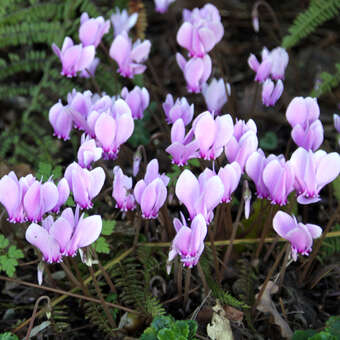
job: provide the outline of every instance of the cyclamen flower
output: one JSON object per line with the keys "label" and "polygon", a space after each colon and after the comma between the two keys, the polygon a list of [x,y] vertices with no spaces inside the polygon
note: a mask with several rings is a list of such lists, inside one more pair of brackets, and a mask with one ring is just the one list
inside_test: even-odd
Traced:
{"label": "cyclamen flower", "polygon": [[318,104],[316,98],[306,97],[308,98],[299,97],[295,97],[290,103],[287,108],[286,117],[292,128],[291,136],[294,141],[297,145],[302,147],[308,150],[310,149],[314,151],[318,149],[323,142],[324,134],[322,123],[319,119],[320,112]]}
{"label": "cyclamen flower", "polygon": [[135,85],[134,89],[129,92],[127,88],[125,87],[123,88],[121,92],[121,96],[126,102],[129,106],[132,114],[133,119],[142,119],[145,110],[149,105],[150,100],[150,96],[148,91],[145,87],[141,88]]}
{"label": "cyclamen flower", "polygon": [[59,99],[59,102],[53,105],[49,111],[49,121],[52,126],[54,130],[54,135],[65,140],[65,141],[69,139],[70,137],[70,133],[72,129],[73,120],[72,117],[70,110],[68,107],[63,105]]}
{"label": "cyclamen flower", "polygon": [[234,126],[234,130],[233,135],[225,147],[225,153],[227,158],[229,162],[237,161],[243,172],[246,163],[251,154],[257,150],[258,144],[258,140],[256,135],[257,129],[255,122],[251,119],[246,123],[242,120],[236,121]]}
{"label": "cyclamen flower", "polygon": [[204,240],[206,236],[207,232],[207,227],[206,222],[201,213],[195,216],[191,223],[190,229],[186,224],[185,220],[182,214],[181,215],[182,221],[176,218],[174,219],[173,223],[177,233],[172,243],[171,249],[168,258],[168,262],[172,261],[178,254],[180,256],[184,266],[191,268],[197,264],[202,253],[204,249]]}
{"label": "cyclamen flower", "polygon": [[334,125],[335,129],[339,132],[337,133],[340,133],[340,116],[336,114],[333,115]]}
{"label": "cyclamen flower", "polygon": [[268,79],[271,76],[275,80],[284,79],[284,73],[289,61],[289,57],[285,49],[281,47],[278,47],[269,52],[267,48],[263,48],[262,53],[262,60],[261,64],[252,53],[248,59],[248,63],[251,69],[256,72],[255,80],[261,83]]}
{"label": "cyclamen flower", "polygon": [[214,77],[209,85],[205,84],[203,85],[202,92],[206,104],[209,111],[214,114],[216,115],[220,113],[222,108],[227,102],[227,98],[226,87],[224,82],[223,79],[216,80]]}
{"label": "cyclamen flower", "polygon": [[274,106],[279,98],[280,98],[282,94],[284,89],[282,81],[279,79],[275,86],[273,81],[269,79],[268,79],[263,83],[262,90],[262,101],[265,106]]}
{"label": "cyclamen flower", "polygon": [[184,77],[187,83],[187,88],[189,92],[197,93],[201,92],[203,84],[207,81],[211,73],[212,67],[212,63],[209,55],[205,55],[203,58],[199,58],[195,57],[187,61],[181,54],[177,53],[176,56],[176,60],[184,75]]}
{"label": "cyclamen flower", "polygon": [[94,45],[96,47],[99,45],[104,34],[108,33],[110,26],[110,22],[108,19],[106,22],[102,16],[95,18],[90,18],[86,12],[81,15],[80,19],[79,38],[83,45],[84,46]]}
{"label": "cyclamen flower", "polygon": [[84,169],[78,164],[75,161],[66,168],[64,176],[66,179],[72,192],[75,201],[81,208],[86,209],[92,208],[93,204],[92,199],[98,195],[104,183],[105,179],[105,173],[103,169],[99,167],[96,168],[91,171]]}
{"label": "cyclamen flower", "polygon": [[234,129],[232,119],[230,115],[217,116],[215,120],[212,115],[209,111],[207,111],[202,113],[194,120],[193,125],[193,131],[196,139],[199,145],[200,156],[204,159],[210,160],[218,158],[222,152],[224,147],[229,141],[232,138]]}
{"label": "cyclamen flower", "polygon": [[179,119],[182,119],[184,124],[187,125],[191,122],[193,117],[194,111],[194,104],[189,105],[188,101],[185,97],[179,98],[177,98],[175,103],[171,94],[167,94],[165,102],[162,105],[163,109],[165,113],[167,122],[168,124],[172,124]]}
{"label": "cyclamen flower", "polygon": [[35,182],[35,178],[30,174],[22,178],[18,179],[15,173],[12,171],[7,175],[3,176],[0,181],[0,201],[6,209],[9,217],[8,218],[9,222],[14,223],[21,223],[26,221],[27,219],[24,209],[23,199],[27,191],[31,185]]}
{"label": "cyclamen flower", "polygon": [[203,57],[223,38],[224,30],[218,10],[213,4],[207,4],[201,9],[196,8],[191,11],[185,10],[183,12],[184,22],[178,31],[177,36],[177,41],[179,45],[187,49],[191,57]]}
{"label": "cyclamen flower", "polygon": [[207,169],[199,176],[198,180],[189,169],[185,169],[178,178],[176,185],[175,192],[177,197],[186,207],[189,213],[191,221],[197,214],[202,214],[208,224],[213,220],[213,210],[221,201],[224,194],[224,186],[220,178],[214,173],[211,170]]}
{"label": "cyclamen flower", "polygon": [[91,163],[96,161],[100,159],[103,151],[102,148],[96,146],[96,143],[94,139],[90,139],[83,134],[81,138],[81,145],[79,148],[77,155],[78,159],[78,163],[82,168],[86,168],[90,169],[91,167]]}
{"label": "cyclamen flower", "polygon": [[248,176],[252,179],[255,184],[256,188],[256,194],[258,198],[268,198],[270,195],[269,190],[266,186],[263,180],[263,171],[267,164],[272,160],[277,158],[276,156],[270,155],[266,158],[264,153],[260,148],[258,150],[252,153],[249,157],[246,163],[245,169]]}
{"label": "cyclamen flower", "polygon": [[108,113],[103,113],[96,117],[94,125],[94,130],[96,139],[100,144],[104,152],[104,156],[108,159],[115,159],[117,156],[121,145],[127,141],[131,136],[133,132],[134,128],[134,123],[129,106],[121,99],[118,99],[115,103],[112,114]]}
{"label": "cyclamen flower", "polygon": [[273,204],[285,205],[287,202],[287,198],[290,193],[294,190],[294,180],[295,176],[293,167],[290,161],[286,162],[283,156],[272,160],[270,160],[263,170],[263,181],[269,192],[269,198]]}
{"label": "cyclamen flower", "polygon": [[169,5],[175,1],[176,0],[154,0],[155,5],[157,13],[158,12],[164,14],[168,9]]}
{"label": "cyclamen flower", "polygon": [[89,66],[89,67],[82,71],[81,72],[79,75],[81,78],[90,78],[95,76],[95,72],[100,62],[100,59],[98,58],[94,58],[94,59],[90,65]]}
{"label": "cyclamen flower", "polygon": [[70,37],[65,37],[61,51],[53,42],[52,47],[54,53],[60,58],[62,65],[62,70],[61,74],[70,77],[74,77],[77,73],[86,69],[90,66],[94,59],[95,53],[95,47],[92,45],[89,46],[75,45]]}
{"label": "cyclamen flower", "polygon": [[65,255],[74,256],[79,248],[85,247],[93,243],[100,235],[102,227],[102,221],[100,215],[95,215],[84,218],[82,214],[79,220],[79,208],[77,207],[75,216],[71,208],[65,209],[61,215],[55,222],[51,215],[42,221],[42,226],[34,223],[31,224],[26,231],[26,240],[31,244],[38,248],[42,252],[44,261],[50,263],[62,261],[62,256]]}
{"label": "cyclamen flower", "polygon": [[179,165],[177,166],[182,166],[186,164],[189,159],[198,157],[198,151],[199,145],[197,140],[193,140],[193,134],[191,129],[187,135],[185,135],[185,127],[184,123],[182,119],[177,119],[173,125],[171,129],[171,145],[164,150],[169,153],[172,157],[172,163]]}
{"label": "cyclamen flower", "polygon": [[340,171],[340,158],[339,154],[335,152],[327,154],[324,150],[319,150],[314,153],[311,150],[307,151],[303,148],[299,148],[291,155],[291,163],[295,173],[295,188],[299,196],[297,200],[300,204],[307,204],[317,202],[320,200],[319,195],[320,190],[326,185],[336,179]]}
{"label": "cyclamen flower", "polygon": [[123,9],[120,13],[120,8],[116,7],[115,11],[111,16],[111,21],[114,28],[114,35],[115,37],[122,33],[124,31],[128,33],[131,28],[136,24],[138,17],[138,13],[134,13],[130,15],[128,15],[127,9]]}
{"label": "cyclamen flower", "polygon": [[145,178],[137,182],[134,191],[134,195],[136,200],[140,205],[143,217],[147,219],[152,219],[157,218],[159,210],[165,202],[167,195],[167,191],[166,187],[169,182],[169,177],[164,174],[160,175],[159,172],[159,167],[157,159],[153,159],[147,166],[146,171]]}
{"label": "cyclamen flower", "polygon": [[131,192],[132,188],[132,178],[124,175],[120,167],[116,165],[113,170],[114,175],[113,188],[112,196],[116,201],[116,207],[123,211],[134,210],[136,206],[135,202],[135,198]]}
{"label": "cyclamen flower", "polygon": [[70,194],[70,189],[67,180],[64,178],[62,178],[58,183],[57,187],[58,193],[58,199],[57,203],[53,209],[52,208],[52,212],[59,213],[61,206],[65,204]]}
{"label": "cyclamen flower", "polygon": [[295,216],[291,216],[286,213],[282,211],[278,211],[273,219],[273,227],[276,232],[282,237],[288,240],[291,244],[291,254],[294,261],[296,261],[298,253],[308,256],[312,249],[313,239],[319,238],[322,233],[322,228],[316,225],[312,224],[303,224],[297,222]]}
{"label": "cyclamen flower", "polygon": [[226,202],[227,203],[231,201],[231,196],[232,194],[236,189],[239,183],[241,176],[242,172],[240,167],[238,163],[236,162],[232,162],[234,163],[228,164],[224,167],[219,168],[218,176],[221,180],[223,184],[224,188],[224,193],[222,198],[222,202]]}
{"label": "cyclamen flower", "polygon": [[132,46],[132,41],[128,36],[126,32],[123,32],[115,38],[111,46],[109,53],[111,58],[115,60],[119,67],[118,71],[121,75],[125,77],[132,78],[137,74],[143,73],[147,67],[141,63],[147,59],[150,51],[151,45],[150,41],[146,40],[142,42],[138,39]]}

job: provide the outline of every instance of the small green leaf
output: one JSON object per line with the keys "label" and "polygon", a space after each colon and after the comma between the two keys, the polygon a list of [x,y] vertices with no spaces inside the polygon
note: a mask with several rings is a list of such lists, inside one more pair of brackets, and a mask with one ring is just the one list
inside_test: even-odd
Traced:
{"label": "small green leaf", "polygon": [[36,174],[36,178],[39,180],[42,179],[45,181],[51,176],[52,170],[52,165],[48,163],[44,162],[39,162],[38,166],[38,170]]}
{"label": "small green leaf", "polygon": [[105,236],[111,235],[115,227],[116,223],[116,221],[114,220],[103,220],[102,231],[102,235],[107,235]]}
{"label": "small green leaf", "polygon": [[159,317],[155,317],[151,324],[151,327],[156,331],[158,331],[164,328],[170,327],[173,322],[173,319],[169,316],[157,316]]}
{"label": "small green leaf", "polygon": [[178,321],[176,321],[173,326],[172,329],[175,333],[178,336],[182,336],[186,339],[188,339],[189,333],[189,326],[187,322],[188,321],[180,320]]}
{"label": "small green leaf", "polygon": [[195,158],[188,160],[188,164],[194,167],[200,167],[200,163],[199,159]]}
{"label": "small green leaf", "polygon": [[75,205],[75,203],[72,197],[70,196],[69,196],[65,204],[66,206],[70,207],[74,207]]}
{"label": "small green leaf", "polygon": [[177,336],[179,335],[174,332],[174,331],[167,328],[163,328],[165,329],[162,329],[158,332],[157,336],[159,340],[185,340],[187,339],[181,336]]}
{"label": "small green leaf", "polygon": [[62,167],[59,165],[58,165],[53,169],[52,176],[53,174],[53,179],[56,180],[62,177]]}
{"label": "small green leaf", "polygon": [[3,236],[5,235],[0,234],[0,249],[4,249],[5,248],[9,245],[9,241]]}
{"label": "small green leaf", "polygon": [[340,315],[336,316],[334,316],[330,317],[328,321],[326,323],[326,330],[333,335],[340,339]]}
{"label": "small green leaf", "polygon": [[276,134],[273,132],[269,131],[265,133],[264,137],[260,139],[260,147],[265,150],[274,150],[277,148],[278,144],[278,140]]}
{"label": "small green leaf", "polygon": [[24,257],[24,256],[23,252],[19,249],[18,249],[13,245],[12,244],[9,248],[8,253],[8,257],[15,259],[19,259]]}
{"label": "small green leaf", "polygon": [[0,334],[0,340],[19,340],[19,339],[16,335],[9,332],[5,332],[5,333]]}
{"label": "small green leaf", "polygon": [[109,244],[107,242],[104,237],[99,237],[95,243],[94,242],[94,247],[97,253],[102,253],[109,254],[110,252]]}
{"label": "small green leaf", "polygon": [[16,259],[8,258],[7,256],[3,255],[1,255],[0,258],[0,265],[2,270],[5,271],[8,276],[11,277],[13,276],[15,272],[15,268],[18,263]]}

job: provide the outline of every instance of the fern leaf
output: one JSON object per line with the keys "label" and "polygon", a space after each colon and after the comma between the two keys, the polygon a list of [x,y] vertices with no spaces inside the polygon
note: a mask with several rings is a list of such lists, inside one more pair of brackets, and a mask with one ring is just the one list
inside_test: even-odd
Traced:
{"label": "fern leaf", "polygon": [[320,78],[321,76],[321,82],[318,86],[318,87],[313,90],[311,94],[312,97],[319,97],[324,94],[331,91],[333,88],[337,87],[340,83],[340,62],[335,65],[336,70],[335,73],[331,74],[327,72],[325,72],[321,73]]}
{"label": "fern leaf", "polygon": [[310,4],[309,8],[298,16],[295,20],[292,26],[288,30],[290,34],[284,37],[282,44],[283,48],[290,48],[294,46],[311,33],[319,26],[323,23],[333,18],[339,14],[340,8],[340,0],[313,0]]}

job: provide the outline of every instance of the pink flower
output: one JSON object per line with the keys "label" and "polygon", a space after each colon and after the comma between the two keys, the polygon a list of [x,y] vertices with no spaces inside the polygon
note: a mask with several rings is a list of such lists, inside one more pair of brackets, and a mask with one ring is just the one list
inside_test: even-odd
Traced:
{"label": "pink flower", "polygon": [[197,214],[202,214],[208,224],[210,223],[213,217],[213,210],[221,201],[224,194],[224,186],[220,178],[214,173],[211,170],[207,169],[199,176],[198,180],[189,169],[185,169],[178,178],[176,185],[175,192],[177,197],[186,207],[189,213],[191,221]]}
{"label": "pink flower", "polygon": [[112,114],[108,113],[103,113],[98,116],[95,121],[94,128],[95,135],[96,139],[101,146],[105,154],[103,155],[108,159],[115,159],[118,154],[120,146],[128,140],[131,136],[133,132],[134,128],[134,123],[129,106],[122,99],[118,99],[114,105]]}
{"label": "pink flower", "polygon": [[147,219],[152,219],[157,218],[159,210],[165,202],[167,195],[167,191],[166,186],[168,185],[169,179],[165,174],[159,175],[159,167],[157,159],[153,159],[153,160],[149,162],[144,179],[137,182],[134,191],[134,195],[136,200],[140,205],[143,217]]}
{"label": "pink flower", "polygon": [[282,237],[288,240],[291,244],[291,254],[294,261],[298,260],[297,259],[297,254],[307,255],[311,252],[313,243],[313,239],[320,237],[322,233],[322,229],[318,226],[313,224],[306,224],[298,223],[293,215],[292,217],[286,213],[282,211],[278,211],[273,219],[273,227],[276,232]]}
{"label": "pink flower", "polygon": [[336,114],[333,115],[334,125],[335,129],[339,132],[337,133],[340,133],[340,116]]}
{"label": "pink flower", "polygon": [[289,57],[285,49],[278,47],[269,52],[265,46],[262,51],[262,60],[261,64],[252,53],[248,59],[248,63],[251,69],[256,72],[255,80],[261,83],[268,79],[271,76],[275,80],[284,79],[284,73],[289,61]]}
{"label": "pink flower", "polygon": [[165,151],[169,153],[172,157],[172,163],[179,165],[177,166],[182,166],[186,164],[189,159],[198,157],[197,151],[199,146],[197,140],[193,140],[193,134],[191,129],[187,135],[185,135],[185,127],[184,123],[182,119],[177,119],[173,125],[171,129],[171,144]]}
{"label": "pink flower", "polygon": [[195,8],[191,12],[187,10],[183,11],[184,22],[178,31],[177,36],[177,41],[179,45],[187,49],[191,57],[203,57],[223,38],[224,30],[218,10],[213,4],[206,4],[202,9]]}
{"label": "pink flower", "polygon": [[44,260],[49,263],[58,262],[62,262],[62,256],[65,255],[74,256],[79,248],[85,247],[93,243],[100,235],[102,227],[102,221],[100,215],[95,215],[83,218],[83,214],[79,220],[79,209],[77,208],[75,216],[71,208],[67,208],[55,222],[51,215],[42,221],[42,227],[34,223],[31,224],[26,231],[26,240],[31,244],[38,248],[42,252]]}
{"label": "pink flower", "polygon": [[116,202],[116,207],[123,211],[134,210],[136,206],[135,202],[135,198],[131,192],[132,190],[132,178],[124,175],[120,167],[116,165],[113,170],[114,175],[113,188],[112,196]]}
{"label": "pink flower", "polygon": [[124,31],[128,33],[131,28],[136,24],[138,17],[138,13],[134,13],[130,15],[128,15],[128,13],[126,9],[125,9],[120,12],[120,8],[116,7],[115,11],[111,16],[111,21],[114,28],[114,35],[115,37],[122,33]]}
{"label": "pink flower", "polygon": [[96,168],[91,171],[84,169],[78,164],[75,161],[66,168],[64,176],[66,179],[72,192],[75,201],[81,208],[86,209],[92,208],[93,204],[92,199],[98,195],[104,183],[105,179],[105,173],[103,169],[99,167]]}
{"label": "pink flower", "polygon": [[94,139],[90,139],[83,134],[81,138],[81,145],[79,148],[77,155],[78,159],[78,163],[82,168],[86,168],[90,169],[91,167],[91,162],[95,162],[101,158],[103,150],[99,147],[96,146],[96,143]]}
{"label": "pink flower", "polygon": [[193,117],[194,111],[194,104],[189,105],[188,101],[185,97],[179,98],[177,98],[175,103],[171,94],[166,95],[166,100],[162,105],[163,109],[165,113],[168,124],[172,124],[179,119],[182,119],[184,124],[187,125],[191,122]]}
{"label": "pink flower", "polygon": [[147,67],[141,63],[147,59],[150,51],[151,45],[150,41],[146,40],[142,42],[138,40],[132,45],[131,39],[128,36],[126,32],[123,32],[115,38],[112,44],[109,52],[112,59],[116,61],[119,67],[119,72],[123,77],[133,78],[137,74],[143,73]]}
{"label": "pink flower", "polygon": [[235,122],[234,129],[233,135],[225,147],[225,153],[227,158],[229,162],[238,162],[243,172],[246,163],[251,154],[257,150],[258,144],[258,140],[256,135],[257,129],[255,122],[251,118],[247,123],[241,120]]}
{"label": "pink flower", "polygon": [[174,2],[176,0],[154,0],[154,1],[156,7],[156,11],[163,14],[166,12],[170,4]]}
{"label": "pink flower", "polygon": [[86,12],[81,15],[80,22],[81,24],[79,30],[79,38],[83,45],[84,46],[94,45],[96,47],[99,45],[104,34],[108,33],[110,26],[110,22],[108,19],[106,22],[102,16],[95,18],[90,18]]}
{"label": "pink flower", "polygon": [[81,72],[79,76],[82,78],[90,78],[95,76],[95,72],[100,62],[100,59],[98,58],[94,58],[94,59],[90,65],[89,66],[89,67],[82,71]]}
{"label": "pink flower", "polygon": [[227,102],[227,98],[226,87],[224,82],[223,79],[216,80],[214,77],[209,85],[205,84],[203,85],[202,92],[206,104],[209,111],[214,114],[216,115],[220,113],[222,108]]}
{"label": "pink flower", "polygon": [[262,90],[262,101],[265,106],[274,106],[279,98],[280,98],[282,94],[284,89],[282,81],[279,79],[275,86],[273,81],[269,79],[268,79],[263,83]]}
{"label": "pink flower", "polygon": [[212,65],[211,59],[210,59],[209,55],[205,55],[203,58],[199,58],[195,57],[187,61],[181,54],[177,53],[176,56],[176,60],[184,75],[184,77],[187,83],[187,88],[189,92],[197,93],[201,92],[203,84],[207,81],[211,73]]}
{"label": "pink flower", "polygon": [[125,87],[123,88],[121,92],[121,96],[126,102],[129,106],[132,114],[133,119],[142,119],[145,110],[149,105],[150,100],[150,96],[148,91],[145,87],[141,88],[135,85],[134,89],[129,92],[127,88]]}
{"label": "pink flower", "polygon": [[263,176],[263,181],[269,192],[269,198],[273,204],[285,205],[287,202],[287,198],[290,193],[294,190],[294,180],[295,176],[293,167],[290,161],[286,162],[283,156],[275,159],[270,160],[264,168],[262,176]]}
{"label": "pink flower", "polygon": [[306,97],[308,98],[299,97],[295,97],[290,103],[287,108],[286,117],[292,128],[291,136],[294,141],[297,145],[302,147],[308,150],[310,149],[314,151],[319,148],[323,141],[324,135],[322,123],[319,119],[320,112],[318,104],[316,98]]}
{"label": "pink flower", "polygon": [[53,209],[52,208],[52,212],[59,213],[60,207],[65,204],[70,194],[70,189],[67,180],[64,178],[62,178],[58,183],[57,189],[58,191],[58,199],[57,203]]}
{"label": "pink flower", "polygon": [[89,67],[94,59],[95,53],[95,48],[93,45],[84,47],[80,44],[75,46],[72,39],[66,36],[61,50],[54,44],[52,44],[52,48],[55,54],[58,56],[62,63],[62,70],[61,74],[68,77],[72,77],[76,76],[77,72],[82,71]]}
{"label": "pink flower", "polygon": [[72,117],[71,113],[68,107],[63,105],[62,104],[60,100],[59,101],[59,102],[53,105],[50,110],[49,113],[49,121],[51,124],[54,130],[54,135],[67,141],[70,137],[70,133],[72,129],[73,120]]}
{"label": "pink flower", "polygon": [[[22,178],[18,179],[15,173],[12,171],[7,175],[3,176],[0,181],[0,201],[6,209],[9,217],[8,218],[9,222],[14,223],[21,223],[26,221],[27,219],[24,209],[23,199],[27,191],[32,184],[36,181],[34,177],[30,174]],[[11,193],[10,195],[7,193]]]}
{"label": "pink flower", "polygon": [[193,130],[194,134],[199,146],[200,156],[204,159],[210,160],[218,158],[222,152],[224,147],[229,141],[232,137],[234,128],[232,119],[230,115],[217,116],[215,120],[212,114],[208,111],[202,113],[194,120],[193,125]]}
{"label": "pink flower", "polygon": [[184,266],[191,268],[197,264],[202,253],[204,249],[204,240],[206,236],[207,232],[207,227],[206,222],[201,213],[195,216],[191,223],[190,229],[186,224],[185,219],[181,213],[182,223],[179,219],[175,218],[173,222],[175,228],[177,233],[172,243],[171,249],[169,253],[168,262],[172,261],[178,254],[180,256]]}
{"label": "pink flower", "polygon": [[219,168],[218,176],[221,180],[223,184],[224,188],[224,193],[222,198],[222,202],[226,202],[227,203],[231,201],[231,196],[238,186],[241,176],[242,173],[239,164],[236,162],[232,162],[234,163],[228,164],[224,167]]}
{"label": "pink flower", "polygon": [[310,150],[308,151],[300,147],[292,154],[290,162],[291,162],[295,175],[295,188],[299,196],[297,200],[300,204],[307,204],[316,202],[320,200],[319,195],[320,190],[326,185],[336,179],[340,171],[340,158],[339,154],[335,152],[327,154],[324,150],[319,150],[314,153]]}

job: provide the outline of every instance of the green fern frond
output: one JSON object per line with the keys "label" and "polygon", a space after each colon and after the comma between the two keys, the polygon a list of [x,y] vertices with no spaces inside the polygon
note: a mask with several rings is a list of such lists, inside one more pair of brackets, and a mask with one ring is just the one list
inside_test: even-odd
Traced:
{"label": "green fern frond", "polygon": [[331,91],[333,88],[337,87],[340,83],[340,62],[335,65],[336,70],[335,73],[331,74],[327,72],[325,72],[321,73],[320,77],[321,79],[321,83],[312,91],[311,96],[314,97],[319,97],[324,94]]}
{"label": "green fern frond", "polygon": [[288,30],[290,34],[284,37],[282,44],[283,48],[290,48],[294,46],[311,33],[319,26],[325,22],[333,18],[339,14],[340,8],[340,0],[313,0],[310,4],[309,8],[298,16],[295,20],[292,26]]}
{"label": "green fern frond", "polygon": [[62,31],[63,33],[63,28],[59,22],[41,22],[35,23],[22,22],[24,23],[11,26],[4,26],[0,27],[0,48],[7,46],[14,46],[31,44],[36,43],[44,43],[51,44],[54,42],[59,45],[63,36]]}

